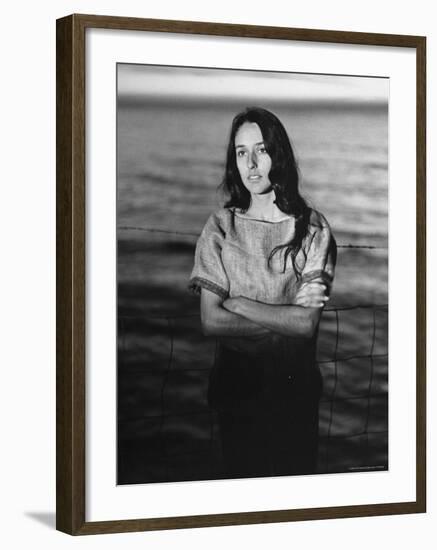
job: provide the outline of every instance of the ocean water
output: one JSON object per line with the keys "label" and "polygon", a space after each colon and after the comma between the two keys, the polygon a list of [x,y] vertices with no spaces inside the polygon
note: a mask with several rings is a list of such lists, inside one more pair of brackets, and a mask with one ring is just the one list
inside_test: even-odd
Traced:
{"label": "ocean water", "polygon": [[[220,478],[220,457],[215,424],[206,402],[206,390],[214,353],[214,343],[200,335],[198,299],[187,292],[196,239],[210,213],[222,205],[224,197],[219,187],[224,172],[225,152],[230,125],[238,106],[131,104],[122,103],[118,111],[117,246],[119,340],[118,359],[119,483],[143,483],[153,481]],[[318,356],[324,381],[324,395],[320,411],[320,473],[348,471],[357,467],[387,467],[388,323],[388,111],[382,106],[269,106],[279,117],[289,132],[301,171],[301,191],[310,204],[327,216],[339,246],[334,292],[321,321]]]}

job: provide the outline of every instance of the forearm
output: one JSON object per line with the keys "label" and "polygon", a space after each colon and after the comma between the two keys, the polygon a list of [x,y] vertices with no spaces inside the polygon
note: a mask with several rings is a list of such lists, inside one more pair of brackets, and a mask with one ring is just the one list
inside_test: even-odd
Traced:
{"label": "forearm", "polygon": [[202,326],[204,334],[209,336],[230,337],[252,337],[256,338],[265,336],[271,333],[269,329],[254,321],[232,312],[228,311],[219,305],[211,312],[202,311]]}
{"label": "forearm", "polygon": [[[308,338],[312,337],[317,327],[320,316],[321,308],[308,308],[295,305],[272,305],[254,301],[246,298],[238,298],[232,301],[231,308],[233,312],[249,321],[255,322],[268,330],[281,335]],[[228,302],[224,301],[224,306],[226,309]]]}

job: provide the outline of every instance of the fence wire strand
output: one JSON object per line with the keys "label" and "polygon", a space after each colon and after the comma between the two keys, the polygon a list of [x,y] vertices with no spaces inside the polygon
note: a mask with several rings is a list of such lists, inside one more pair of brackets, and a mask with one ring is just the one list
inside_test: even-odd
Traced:
{"label": "fence wire strand", "polygon": [[[177,231],[169,229],[165,229],[136,226],[118,226],[117,231],[137,231],[142,232],[168,234],[181,236],[198,238],[201,234],[199,233],[188,231]],[[338,248],[365,249],[375,250],[379,249],[384,250],[388,248],[387,246],[364,245],[348,244],[337,244]]]}

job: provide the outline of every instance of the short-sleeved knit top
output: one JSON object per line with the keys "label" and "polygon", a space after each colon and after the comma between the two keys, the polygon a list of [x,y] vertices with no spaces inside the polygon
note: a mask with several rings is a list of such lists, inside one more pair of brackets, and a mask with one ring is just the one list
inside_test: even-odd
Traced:
{"label": "short-sleeved knit top", "polygon": [[336,244],[325,216],[312,209],[307,235],[296,258],[296,262],[301,272],[301,277],[298,281],[289,256],[284,268],[284,248],[274,254],[269,261],[272,250],[276,247],[290,242],[294,235],[295,227],[295,219],[292,215],[277,222],[269,222],[247,217],[234,208],[223,208],[212,214],[207,221],[196,246],[195,261],[190,280],[190,288],[197,293],[202,287],[224,298],[241,296],[269,304],[291,304],[300,284],[309,281],[325,282],[330,292],[333,280],[336,256]]}

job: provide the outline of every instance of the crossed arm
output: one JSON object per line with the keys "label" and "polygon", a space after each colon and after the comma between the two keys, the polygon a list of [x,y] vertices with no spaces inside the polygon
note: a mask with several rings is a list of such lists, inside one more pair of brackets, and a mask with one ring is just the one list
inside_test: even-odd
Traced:
{"label": "crossed arm", "polygon": [[311,338],[319,322],[321,312],[328,298],[325,294],[326,289],[325,285],[315,282],[311,282],[303,285],[290,305],[273,305],[255,301],[244,297],[229,298],[223,301],[219,296],[202,288],[201,297],[201,317],[203,330],[205,335],[242,337],[261,337],[273,333],[289,336]]}

